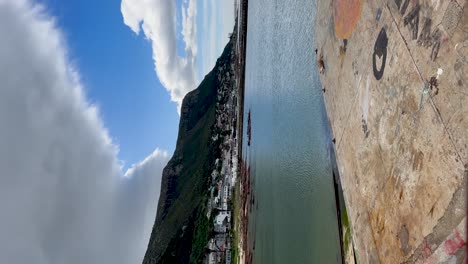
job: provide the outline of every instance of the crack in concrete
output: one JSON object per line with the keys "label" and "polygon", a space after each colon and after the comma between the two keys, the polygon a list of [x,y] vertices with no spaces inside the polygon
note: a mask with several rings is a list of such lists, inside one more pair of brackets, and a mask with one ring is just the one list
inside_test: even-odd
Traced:
{"label": "crack in concrete", "polygon": [[[436,115],[443,126],[445,131],[447,134],[456,154],[458,157],[462,162],[463,164],[467,163],[462,158],[457,148],[452,135],[448,129],[445,123],[444,123],[440,113],[433,99],[432,95],[429,94],[429,99],[432,107]],[[421,81],[424,86],[426,82],[423,77],[418,67],[412,54],[404,37],[389,6],[386,2],[386,6],[389,11],[390,14],[397,30],[399,34],[405,45],[406,50],[407,50],[409,55]]]}
{"label": "crack in concrete", "polygon": [[358,96],[361,89],[360,83],[361,85],[362,76],[360,76],[358,83],[358,90],[357,90],[353,99],[353,103],[352,103],[348,112],[348,115],[346,119],[346,124],[344,127],[338,142],[337,149],[338,150],[340,146],[345,132],[347,127],[348,127],[349,123],[350,116],[356,102],[357,96]]}

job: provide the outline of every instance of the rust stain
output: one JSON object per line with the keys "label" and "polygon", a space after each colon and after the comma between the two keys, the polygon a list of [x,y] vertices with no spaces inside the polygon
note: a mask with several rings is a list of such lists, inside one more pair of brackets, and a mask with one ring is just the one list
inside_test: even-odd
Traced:
{"label": "rust stain", "polygon": [[335,33],[339,38],[344,39],[348,39],[354,30],[361,16],[362,8],[365,0],[337,0],[333,2],[333,7],[334,27]]}

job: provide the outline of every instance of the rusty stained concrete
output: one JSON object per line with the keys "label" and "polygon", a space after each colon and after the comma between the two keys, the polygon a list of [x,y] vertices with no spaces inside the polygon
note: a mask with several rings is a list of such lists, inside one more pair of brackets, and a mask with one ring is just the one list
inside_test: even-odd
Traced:
{"label": "rusty stained concrete", "polygon": [[339,39],[343,34],[335,32],[334,21],[341,20],[333,15],[343,15],[343,10],[337,13],[335,0],[317,1],[316,38],[318,57],[323,56],[325,71],[321,76],[326,107],[336,145],[337,161],[353,232],[353,239],[359,263],[461,263],[466,260],[466,180],[468,176],[468,88],[467,84],[468,34],[468,16],[464,0],[387,0],[365,1],[360,12],[354,12],[352,20],[358,20],[347,40]]}

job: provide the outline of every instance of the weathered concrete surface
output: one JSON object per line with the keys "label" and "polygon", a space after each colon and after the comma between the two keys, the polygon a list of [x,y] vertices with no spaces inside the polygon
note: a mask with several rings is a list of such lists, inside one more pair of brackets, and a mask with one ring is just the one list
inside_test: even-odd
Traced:
{"label": "weathered concrete surface", "polygon": [[466,260],[466,180],[468,176],[468,88],[467,84],[468,34],[468,16],[464,0],[388,0],[366,1],[358,8],[346,9],[351,1],[359,5],[363,1],[349,0],[317,1],[316,36],[318,57],[323,56],[325,71],[321,77],[324,88],[324,98],[334,137],[339,169],[352,229],[357,258],[360,263],[445,263],[461,263]]}

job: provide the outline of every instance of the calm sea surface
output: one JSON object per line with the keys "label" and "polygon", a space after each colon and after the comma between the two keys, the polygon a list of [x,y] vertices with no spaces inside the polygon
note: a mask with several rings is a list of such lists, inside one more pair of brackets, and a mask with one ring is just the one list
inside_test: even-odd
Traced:
{"label": "calm sea surface", "polygon": [[[315,0],[249,0],[245,91],[244,136],[243,157],[251,166],[252,185],[255,201],[249,224],[249,231],[251,235],[251,245],[255,244],[254,263],[280,264],[307,263],[339,263],[341,259],[331,166],[328,149],[330,142],[317,70],[314,39]],[[247,116],[250,109],[251,113],[252,139],[251,146],[247,147]]]}

